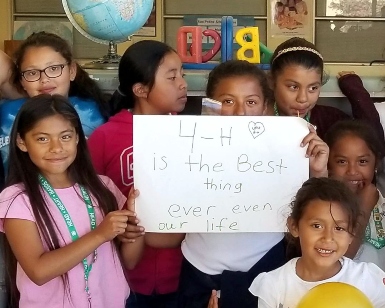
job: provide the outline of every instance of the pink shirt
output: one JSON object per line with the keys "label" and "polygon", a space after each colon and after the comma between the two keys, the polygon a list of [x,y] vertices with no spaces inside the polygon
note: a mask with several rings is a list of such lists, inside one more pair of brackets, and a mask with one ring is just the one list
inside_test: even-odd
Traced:
{"label": "pink shirt", "polygon": [[[20,296],[20,307],[36,308],[47,307],[53,308],[64,307],[88,308],[88,299],[84,289],[85,285],[83,265],[80,263],[68,272],[68,281],[69,291],[65,292],[62,278],[58,277],[39,287],[30,280],[19,264],[17,266],[17,274],[16,281]],[[92,308],[125,307],[125,302],[129,294],[129,289],[116,251],[111,242],[106,242],[97,249],[98,256],[89,276],[89,286],[92,298]],[[21,193],[23,185],[14,185],[4,189],[0,195],[0,231],[4,232],[3,226],[4,218],[15,218],[36,221],[31,208],[28,197]],[[69,188],[55,190],[71,217],[80,237],[90,232],[90,224],[86,206],[77,185]],[[46,199],[51,213],[60,233],[59,240],[60,246],[65,246],[72,241],[62,215],[45,192]],[[108,177],[100,176],[103,181],[116,197],[120,208],[124,207],[126,199],[119,190]],[[95,210],[97,223],[101,223],[103,216],[97,205]],[[94,198],[92,204],[96,205]],[[88,256],[89,262],[92,256]]]}

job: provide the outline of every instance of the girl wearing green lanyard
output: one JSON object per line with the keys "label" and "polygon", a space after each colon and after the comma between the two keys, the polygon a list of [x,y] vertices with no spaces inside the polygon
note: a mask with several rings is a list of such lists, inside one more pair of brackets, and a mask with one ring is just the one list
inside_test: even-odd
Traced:
{"label": "girl wearing green lanyard", "polygon": [[[286,41],[279,45],[272,56],[271,65],[271,81],[275,99],[272,103],[268,105],[266,115],[277,116],[299,116],[317,127],[317,134],[322,139],[331,125],[340,120],[349,118],[349,116],[340,110],[334,107],[317,104],[322,85],[327,81],[325,77],[323,57],[314,45],[302,38],[295,37]],[[358,100],[351,103],[352,114],[354,118],[367,120],[370,124],[379,122],[379,116],[372,102]],[[383,134],[380,130],[379,134]]]}
{"label": "girl wearing green lanyard", "polygon": [[350,245],[346,255],[359,261],[372,262],[385,271],[385,200],[375,185],[376,181],[377,167],[384,156],[382,149],[381,141],[375,133],[371,126],[360,121],[347,120],[335,124],[328,132],[325,139],[330,148],[330,152],[328,166],[330,176],[345,182],[352,192],[358,196],[362,213],[361,218],[354,242]]}
{"label": "girl wearing green lanyard", "polygon": [[[10,157],[8,181],[7,186],[0,195],[0,230],[6,234],[6,266],[9,278],[11,307],[74,307],[78,308],[101,307],[124,307],[129,291],[120,262],[121,258],[127,267],[133,267],[139,259],[143,248],[143,228],[137,226],[138,221],[132,203],[126,205],[126,199],[109,178],[96,175],[91,163],[84,134],[78,115],[67,99],[57,95],[47,95],[43,94],[29,99],[22,106],[14,122],[10,139]],[[114,239],[118,236],[128,238],[120,243]]]}

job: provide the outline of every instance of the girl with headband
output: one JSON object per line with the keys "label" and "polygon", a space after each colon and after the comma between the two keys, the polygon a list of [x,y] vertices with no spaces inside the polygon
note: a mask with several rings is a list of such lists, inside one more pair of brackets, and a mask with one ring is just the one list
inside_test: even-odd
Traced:
{"label": "girl with headband", "polygon": [[[267,114],[270,115],[298,116],[303,118],[308,122],[316,126],[318,135],[323,138],[326,132],[331,125],[340,120],[349,118],[349,116],[337,108],[317,104],[322,85],[326,82],[325,78],[323,57],[313,44],[302,38],[294,37],[284,42],[278,46],[273,55],[271,62],[271,73],[275,102],[268,107]],[[367,121],[373,125],[379,135],[384,133],[379,131],[375,123],[379,122],[378,114],[374,106],[365,102],[359,101],[351,102],[352,112],[353,117]]]}

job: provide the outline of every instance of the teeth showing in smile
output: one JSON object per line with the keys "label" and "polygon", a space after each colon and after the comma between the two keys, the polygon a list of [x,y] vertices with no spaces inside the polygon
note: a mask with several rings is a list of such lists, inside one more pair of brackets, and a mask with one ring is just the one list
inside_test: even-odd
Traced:
{"label": "teeth showing in smile", "polygon": [[333,252],[333,250],[318,249],[316,250],[320,253],[327,254],[329,254]]}
{"label": "teeth showing in smile", "polygon": [[351,184],[356,185],[361,181],[349,181]]}

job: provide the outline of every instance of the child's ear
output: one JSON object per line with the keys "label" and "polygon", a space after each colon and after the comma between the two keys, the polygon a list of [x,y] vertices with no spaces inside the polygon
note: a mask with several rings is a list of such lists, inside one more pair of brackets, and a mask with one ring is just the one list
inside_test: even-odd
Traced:
{"label": "child's ear", "polygon": [[375,177],[377,177],[377,170],[383,170],[383,166],[384,167],[381,159],[376,158],[375,167]]}
{"label": "child's ear", "polygon": [[351,234],[350,235],[350,240],[349,245],[352,243],[356,235],[355,233]]}
{"label": "child's ear", "polygon": [[287,219],[287,226],[289,230],[289,231],[293,237],[297,238],[299,236],[298,227],[297,223],[294,220],[291,216]]}
{"label": "child's ear", "polygon": [[146,86],[141,83],[137,83],[133,85],[132,90],[135,96],[140,98],[144,98],[146,99],[148,95],[149,90],[147,86]]}
{"label": "child's ear", "polygon": [[69,65],[70,81],[74,81],[75,78],[77,73],[77,66],[76,62],[71,62],[73,63],[67,64]]}
{"label": "child's ear", "polygon": [[20,137],[20,136],[18,133],[17,136],[16,143],[19,149],[24,152],[28,152],[27,147],[26,148],[24,140]]}

